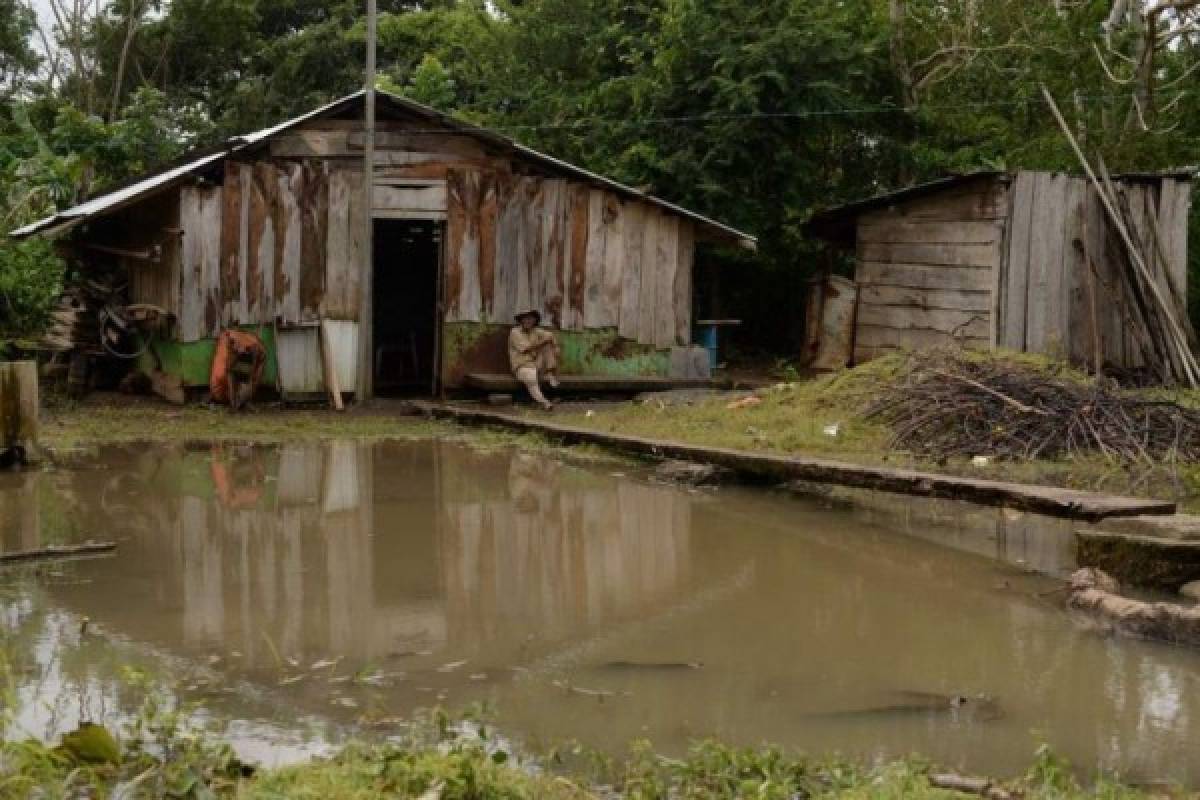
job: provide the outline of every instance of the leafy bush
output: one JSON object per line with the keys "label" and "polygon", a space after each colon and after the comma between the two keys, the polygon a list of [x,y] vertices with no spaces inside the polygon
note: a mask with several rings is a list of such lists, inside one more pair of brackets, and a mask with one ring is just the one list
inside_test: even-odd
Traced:
{"label": "leafy bush", "polygon": [[64,262],[54,251],[52,243],[39,239],[18,242],[0,240],[0,336],[13,336],[32,335],[40,332],[47,320],[50,311],[62,288],[66,267]]}

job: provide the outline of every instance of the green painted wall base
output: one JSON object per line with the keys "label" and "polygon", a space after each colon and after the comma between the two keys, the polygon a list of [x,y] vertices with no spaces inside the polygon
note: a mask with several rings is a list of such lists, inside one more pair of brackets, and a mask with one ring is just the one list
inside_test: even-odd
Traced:
{"label": "green painted wall base", "polygon": [[[580,331],[556,331],[560,347],[560,372],[565,375],[588,375],[610,377],[667,377],[670,369],[670,352],[621,338],[615,329]],[[460,386],[464,375],[470,372],[507,373],[507,335],[512,326],[465,322],[444,324],[442,332],[443,382],[448,389]],[[137,367],[146,372],[159,367],[168,374],[180,377],[187,388],[207,387],[216,344],[216,339],[204,339],[193,342],[154,341],[149,351],[139,359]],[[274,329],[269,326],[250,326],[238,328],[258,335],[268,350],[268,359],[263,378],[264,385],[274,386],[278,372]]]}
{"label": "green painted wall base", "polygon": [[[579,331],[555,331],[560,345],[560,370],[563,375],[587,375],[611,377],[667,377],[670,369],[670,350],[660,350],[620,337],[615,329]],[[444,324],[442,339],[442,367],[443,383],[448,389],[460,386],[464,375],[472,372],[485,373],[507,373],[509,369],[507,358],[507,339],[511,326],[482,323],[460,322]]]}
{"label": "green painted wall base", "polygon": [[[150,371],[161,365],[161,369],[167,374],[181,377],[185,387],[207,387],[216,345],[216,339],[204,339],[193,342],[182,342],[154,340],[149,351],[140,358],[137,365],[142,371]],[[265,326],[245,326],[237,329],[256,334],[263,342],[268,352],[268,358],[263,377],[263,384],[269,386],[276,385],[277,367],[274,328]]]}

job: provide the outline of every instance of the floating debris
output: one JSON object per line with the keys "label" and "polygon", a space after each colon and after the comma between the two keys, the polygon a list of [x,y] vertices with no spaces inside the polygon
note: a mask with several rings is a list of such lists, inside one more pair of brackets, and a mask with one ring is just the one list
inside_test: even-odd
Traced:
{"label": "floating debris", "polygon": [[460,661],[450,662],[439,667],[435,670],[440,673],[449,673],[457,670],[466,665],[469,662],[466,660],[462,660]]}
{"label": "floating debris", "polygon": [[607,669],[632,670],[698,670],[704,666],[703,662],[643,662],[621,661],[609,661],[601,666]]}

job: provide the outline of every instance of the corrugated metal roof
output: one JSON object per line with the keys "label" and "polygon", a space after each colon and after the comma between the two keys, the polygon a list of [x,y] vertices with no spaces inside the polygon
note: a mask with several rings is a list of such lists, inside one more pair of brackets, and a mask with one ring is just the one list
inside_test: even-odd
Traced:
{"label": "corrugated metal roof", "polygon": [[[13,239],[37,234],[61,233],[89,219],[119,210],[139,200],[164,190],[227,157],[252,148],[292,128],[319,117],[339,111],[361,100],[366,91],[360,90],[298,117],[264,129],[230,139],[215,151],[211,149],[179,164],[150,174],[70,208],[11,232]],[[481,139],[508,151],[520,158],[536,162],[547,168],[609,189],[623,195],[652,203],[674,214],[685,217],[707,228],[721,238],[731,239],[753,250],[758,240],[751,235],[682,207],[530,148],[496,132],[463,121],[424,105],[388,92],[376,91],[381,101],[466,135]]]}

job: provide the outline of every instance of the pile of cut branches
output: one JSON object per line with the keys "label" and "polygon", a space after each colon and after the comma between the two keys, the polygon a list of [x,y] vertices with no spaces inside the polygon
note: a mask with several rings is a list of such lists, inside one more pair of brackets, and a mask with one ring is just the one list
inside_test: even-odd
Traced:
{"label": "pile of cut branches", "polygon": [[890,447],[939,460],[954,457],[986,456],[1012,460],[1101,455],[1120,462],[1154,462],[1200,459],[1200,412],[1171,401],[1121,390],[1113,381],[1056,374],[1038,366],[1002,356],[971,356],[942,350],[911,355],[907,368],[899,370],[898,377],[882,385],[864,415],[884,423],[893,431]]}

